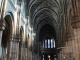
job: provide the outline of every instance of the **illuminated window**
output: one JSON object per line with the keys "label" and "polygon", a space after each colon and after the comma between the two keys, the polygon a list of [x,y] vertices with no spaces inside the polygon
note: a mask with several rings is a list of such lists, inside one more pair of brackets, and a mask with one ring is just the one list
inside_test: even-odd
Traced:
{"label": "illuminated window", "polygon": [[47,40],[45,40],[45,48],[47,48]]}
{"label": "illuminated window", "polygon": [[44,41],[43,39],[42,46],[44,48],[55,48],[55,40],[53,39],[45,39]]}
{"label": "illuminated window", "polygon": [[53,39],[51,39],[51,48],[53,48],[53,43],[54,45],[53,40]]}
{"label": "illuminated window", "polygon": [[44,39],[43,41],[43,49],[44,47]]}
{"label": "illuminated window", "polygon": [[50,39],[48,39],[48,48],[50,48]]}
{"label": "illuminated window", "polygon": [[54,41],[54,49],[55,47],[55,39]]}

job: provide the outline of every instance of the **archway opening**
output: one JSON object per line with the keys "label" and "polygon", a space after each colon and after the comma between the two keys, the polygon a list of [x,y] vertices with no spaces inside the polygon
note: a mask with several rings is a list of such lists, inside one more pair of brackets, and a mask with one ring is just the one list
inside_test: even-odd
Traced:
{"label": "archway opening", "polygon": [[5,19],[5,29],[3,30],[2,37],[1,46],[2,44],[2,52],[3,56],[2,54],[4,60],[7,59],[8,59],[10,47],[8,46],[10,46],[9,43],[10,37],[12,37],[12,27],[13,29],[12,24],[12,17],[10,15],[6,15],[4,19]]}
{"label": "archway opening", "polygon": [[[56,32],[53,26],[52,26],[48,24],[44,25],[40,30],[39,35],[39,42],[41,42],[42,51],[41,49],[42,55],[41,53],[42,57],[40,57],[44,60],[53,60],[57,58],[56,54],[57,56],[56,51]],[[49,59],[49,57],[50,57],[50,58]]]}

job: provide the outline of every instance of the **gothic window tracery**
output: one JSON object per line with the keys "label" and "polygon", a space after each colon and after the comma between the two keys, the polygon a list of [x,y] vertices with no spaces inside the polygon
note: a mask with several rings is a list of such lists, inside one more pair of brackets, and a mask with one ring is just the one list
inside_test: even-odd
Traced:
{"label": "gothic window tracery", "polygon": [[44,39],[42,43],[42,47],[45,48],[55,48],[55,40],[53,39]]}

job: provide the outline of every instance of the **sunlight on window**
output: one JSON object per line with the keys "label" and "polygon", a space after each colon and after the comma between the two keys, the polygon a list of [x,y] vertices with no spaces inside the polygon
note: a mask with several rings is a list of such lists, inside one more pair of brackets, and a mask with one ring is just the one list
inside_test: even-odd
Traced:
{"label": "sunlight on window", "polygon": [[55,47],[55,39],[54,41],[54,49]]}
{"label": "sunlight on window", "polygon": [[45,48],[47,48],[47,40],[45,40]]}
{"label": "sunlight on window", "polygon": [[55,48],[55,40],[53,39],[44,39],[42,43],[42,47],[45,48]]}
{"label": "sunlight on window", "polygon": [[52,38],[51,41],[51,48],[53,48],[54,42]]}
{"label": "sunlight on window", "polygon": [[44,47],[44,39],[43,41],[43,49]]}
{"label": "sunlight on window", "polygon": [[48,39],[48,48],[50,48],[50,39]]}

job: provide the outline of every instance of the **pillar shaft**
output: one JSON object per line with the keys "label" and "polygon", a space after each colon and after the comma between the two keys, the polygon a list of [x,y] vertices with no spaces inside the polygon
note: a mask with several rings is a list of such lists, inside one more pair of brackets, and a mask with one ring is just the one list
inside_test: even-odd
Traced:
{"label": "pillar shaft", "polygon": [[80,53],[79,51],[80,47],[79,48],[80,42],[80,23],[79,16],[73,16],[72,21],[72,23],[71,23],[74,30],[74,35],[75,41],[74,39],[75,43],[75,47],[76,53],[75,52],[76,56],[76,60],[79,60],[80,58],[79,52]]}
{"label": "pillar shaft", "polygon": [[0,19],[0,53],[1,51],[0,55],[0,59],[2,60],[2,48],[1,44],[2,40],[2,35],[3,31],[5,28],[5,21]]}
{"label": "pillar shaft", "polygon": [[10,40],[8,44],[8,55],[7,60],[18,60],[19,48],[19,38],[13,38],[15,39],[11,38],[10,39]]}
{"label": "pillar shaft", "polygon": [[0,31],[0,53],[1,51],[0,56],[0,60],[2,57],[2,48],[1,44],[2,38],[2,31]]}

